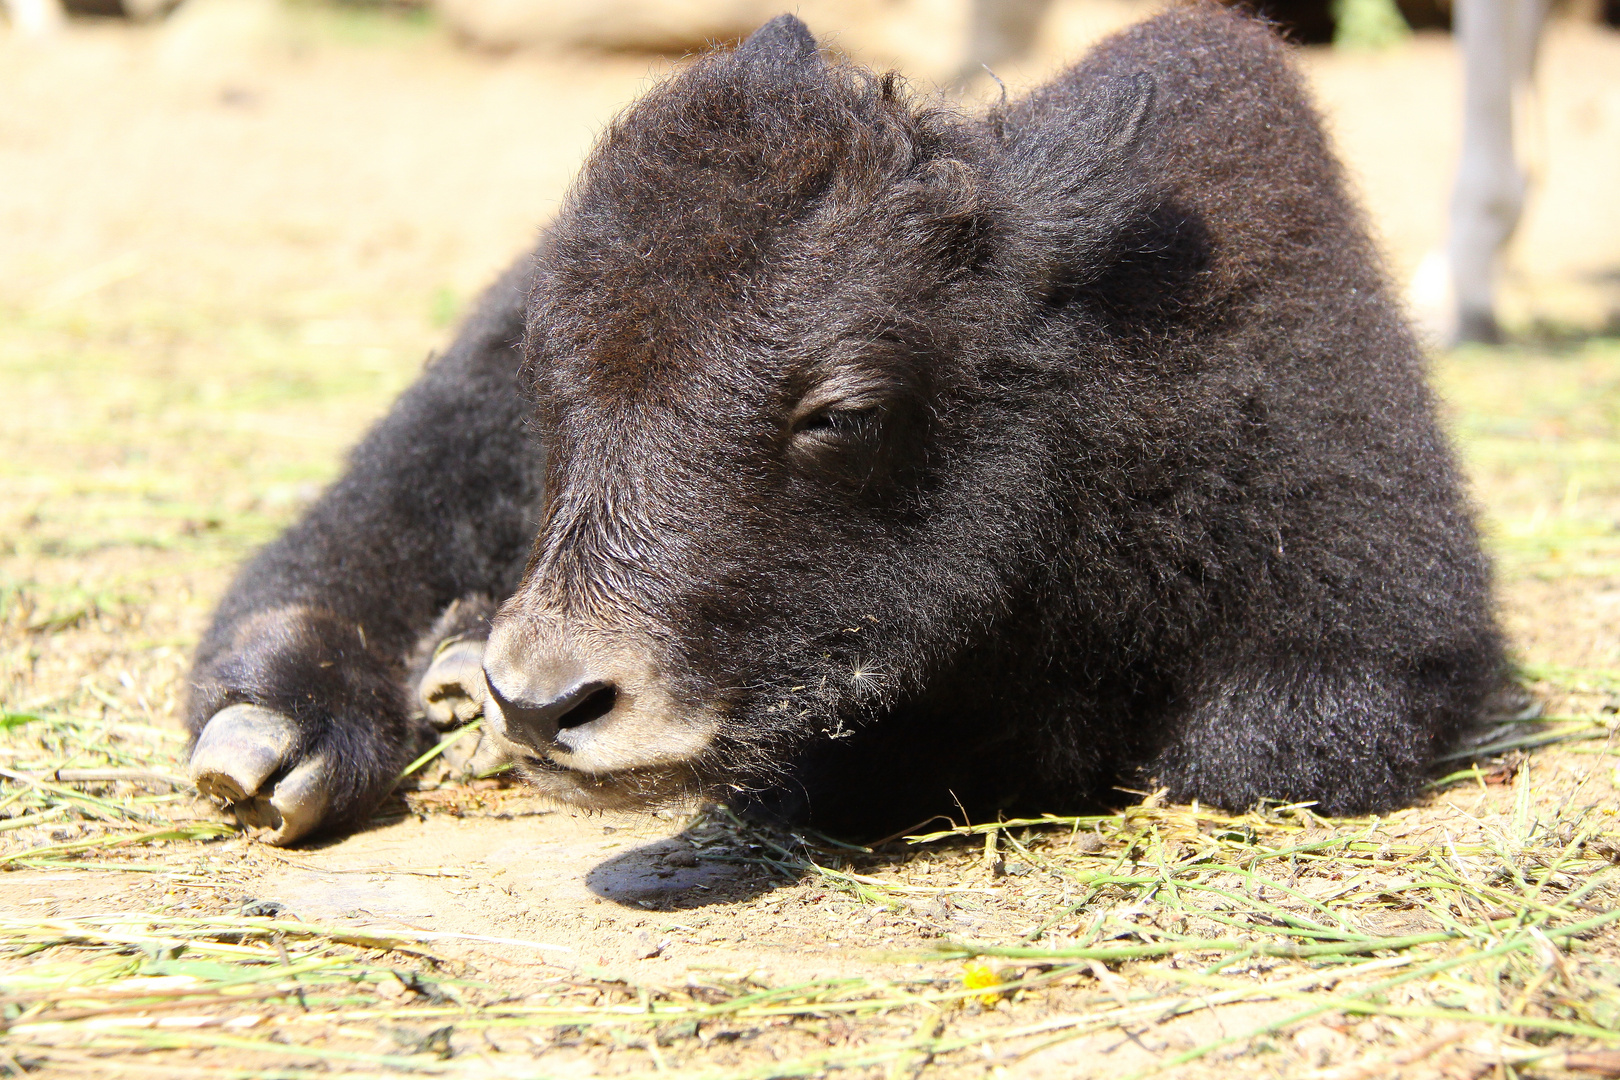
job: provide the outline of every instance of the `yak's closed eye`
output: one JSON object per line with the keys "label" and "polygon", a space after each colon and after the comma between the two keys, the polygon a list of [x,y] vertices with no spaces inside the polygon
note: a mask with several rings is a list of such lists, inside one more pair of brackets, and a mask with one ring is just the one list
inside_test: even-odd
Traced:
{"label": "yak's closed eye", "polygon": [[819,410],[806,416],[795,424],[794,436],[828,444],[848,442],[864,438],[876,429],[881,411],[876,406],[864,408],[831,408]]}

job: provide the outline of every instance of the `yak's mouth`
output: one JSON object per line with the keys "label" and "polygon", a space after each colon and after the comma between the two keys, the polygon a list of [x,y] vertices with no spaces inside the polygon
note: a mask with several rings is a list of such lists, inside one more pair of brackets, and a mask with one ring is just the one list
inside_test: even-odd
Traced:
{"label": "yak's mouth", "polygon": [[581,722],[560,727],[545,746],[527,748],[564,769],[603,779],[627,773],[655,772],[680,768],[706,754],[720,725],[717,717],[708,714],[688,715],[677,709],[662,695],[608,691],[597,693],[585,703],[588,709],[596,698],[603,699],[593,715]]}
{"label": "yak's mouth", "polygon": [[538,794],[562,804],[589,810],[642,811],[685,805],[694,808],[707,800],[709,788],[695,763],[679,763],[654,767],[632,768],[604,773],[590,773],[571,768],[554,760],[525,752],[515,758],[517,772]]}
{"label": "yak's mouth", "polygon": [[[598,732],[599,739],[564,742],[569,730],[560,731],[557,739],[539,746],[511,739],[496,725],[486,725],[485,737],[493,740],[493,750],[514,765],[515,772],[537,793],[560,804],[591,810],[647,811],[678,805],[698,806],[715,791],[711,748],[718,722],[697,724],[666,721],[656,724],[628,724]],[[610,713],[579,727],[583,728],[613,720]]]}

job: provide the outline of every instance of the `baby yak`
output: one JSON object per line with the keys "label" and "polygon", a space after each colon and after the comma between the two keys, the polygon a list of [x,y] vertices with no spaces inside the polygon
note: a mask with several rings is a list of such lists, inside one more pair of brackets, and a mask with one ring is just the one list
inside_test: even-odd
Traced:
{"label": "baby yak", "polygon": [[189,703],[194,779],[273,843],[363,823],[434,728],[482,714],[487,745],[548,796],[596,809],[708,797],[844,833],[878,835],[941,811],[1076,810],[1115,798],[1114,785],[1164,784],[1172,797],[1241,810],[1261,799],[1311,801],[1331,815],[1389,808],[1413,797],[1434,755],[1478,712],[1502,665],[1485,561],[1423,375],[1423,362],[1287,50],[1263,25],[1211,5],[1176,9],[1114,37],[1053,83],[980,119],[908,93],[898,79],[828,60],[794,17],[778,17],[734,51],[702,57],[633,104],[604,134],[536,252],[494,287],[456,340],[354,451],[348,469],[302,520],[245,566],[196,656]]}

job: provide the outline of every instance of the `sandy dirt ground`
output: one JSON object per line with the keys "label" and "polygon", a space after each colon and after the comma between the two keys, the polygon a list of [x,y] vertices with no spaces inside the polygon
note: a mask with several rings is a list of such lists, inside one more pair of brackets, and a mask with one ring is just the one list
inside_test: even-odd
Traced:
{"label": "sandy dirt ground", "polygon": [[[1369,845],[1367,859],[1446,849],[1487,888],[1501,836],[1585,851],[1582,875],[1599,874],[1616,804],[1612,727],[1620,698],[1620,347],[1593,336],[1620,313],[1620,34],[1560,24],[1548,38],[1532,142],[1539,186],[1510,262],[1508,321],[1531,345],[1438,357],[1436,376],[1477,488],[1502,581],[1503,611],[1535,710],[1579,724],[1581,743],[1491,756],[1419,807],[1381,823],[1267,817],[1234,825],[1192,812],[1017,834],[1030,851],[986,850],[983,834],[863,855],[753,832],[714,814],[696,820],[589,816],[548,807],[498,780],[453,784],[430,770],[359,835],[283,852],[249,842],[177,785],[126,778],[95,789],[110,799],[167,798],[151,812],[191,833],[92,851],[84,846],[134,827],[75,812],[0,821],[0,937],[23,943],[0,957],[0,1073],[302,1076],[302,1068],[555,1077],[677,1071],[694,1075],[1101,1076],[1165,1067],[1186,1075],[1323,1076],[1555,1075],[1605,1046],[1589,987],[1620,976],[1613,927],[1556,945],[1502,1002],[1531,1027],[1458,1022],[1468,994],[1379,997],[1378,1012],[1333,1005],[1302,1021],[1295,991],[1166,1010],[1170,970],[1091,961],[1059,979],[1025,956],[990,979],[1034,979],[1028,991],[963,996],[978,977],[949,943],[1085,945],[1105,923],[1188,928],[1162,897],[1078,885],[1069,868],[1281,837]],[[420,18],[201,0],[161,27],[82,23],[45,47],[0,34],[0,685],[7,717],[74,717],[111,759],[173,774],[183,754],[176,715],[189,651],[235,563],[288,522],[340,465],[342,451],[410,380],[484,283],[530,245],[604,121],[670,65],[649,57],[468,53]],[[113,914],[129,921],[246,915],[324,927],[330,948],[371,946],[362,975],[368,1019],[352,1030],[318,1008],[251,1013],[202,1004],[192,1042],[70,1027],[80,1016],[26,988],[114,955],[178,964],[140,934],[28,938],[29,927]],[[1443,37],[1373,54],[1301,54],[1398,276],[1408,281],[1440,239],[1455,138],[1457,60]],[[810,1006],[655,1038],[482,1020],[499,1002],[603,1010],[742,1000],[771,988],[841,981],[885,1004],[860,1012]],[[1007,77],[1016,90],[1083,49],[1086,38],[1150,8],[1078,3],[1059,6],[1037,56]],[[95,756],[64,734],[34,737],[20,719],[0,751],[10,794]],[[444,1002],[411,975],[375,980],[425,954],[478,988],[440,1047],[431,1012]],[[1363,914],[1379,934],[1423,934],[1443,924],[1374,890]],[[1305,968],[1247,957],[1222,977],[1328,986]],[[1319,873],[1324,895],[1364,871],[1395,890],[1431,886],[1349,862]],[[1160,1010],[1094,1033],[1072,1018],[1146,1004]],[[1564,913],[1598,918],[1614,905],[1596,888]],[[273,942],[289,966],[305,962],[291,930]],[[269,1051],[321,1047],[315,1061]]]}

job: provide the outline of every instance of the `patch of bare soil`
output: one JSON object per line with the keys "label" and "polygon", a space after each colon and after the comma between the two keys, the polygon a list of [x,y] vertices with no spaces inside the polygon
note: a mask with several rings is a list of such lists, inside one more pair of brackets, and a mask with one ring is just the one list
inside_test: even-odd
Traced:
{"label": "patch of bare soil", "polygon": [[[177,713],[188,653],[235,563],[293,517],[476,293],[549,216],[592,136],[658,65],[646,59],[469,55],[411,20],[249,4],[204,6],[163,28],[83,24],[48,49],[0,36],[0,597],[0,1073],[117,1076],[467,1075],[936,1076],[1362,1076],[1613,1075],[1620,1028],[1615,719],[1620,702],[1620,350],[1611,345],[1457,354],[1436,370],[1501,566],[1503,615],[1530,690],[1420,806],[1382,821],[1328,821],[1277,807],[1238,817],[1150,803],[1104,818],[997,827],[869,852],[743,826],[717,812],[693,820],[577,815],[496,781],[455,784],[431,768],[356,836],[285,851],[253,844],[185,788]],[[1569,27],[1547,45],[1545,191],[1520,239],[1519,321],[1602,322],[1602,271],[1620,264],[1620,209],[1603,186],[1620,168],[1620,46],[1613,35]],[[1423,39],[1390,54],[1311,54],[1305,62],[1403,273],[1437,241],[1450,159],[1453,59],[1444,41]],[[1079,35],[1116,17],[1067,4],[1027,78],[1077,52]]]}

